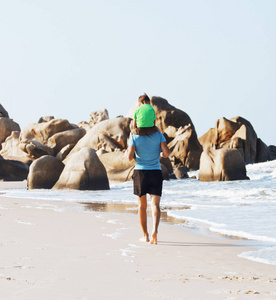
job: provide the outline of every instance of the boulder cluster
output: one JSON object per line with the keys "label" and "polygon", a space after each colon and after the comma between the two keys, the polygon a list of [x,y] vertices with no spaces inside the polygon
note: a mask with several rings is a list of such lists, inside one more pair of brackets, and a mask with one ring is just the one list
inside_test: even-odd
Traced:
{"label": "boulder cluster", "polygon": [[[125,154],[133,125],[132,117],[137,103],[130,110],[126,117],[120,116],[111,120],[106,109],[90,113],[90,122],[81,122],[77,125],[63,119],[56,119],[51,116],[43,117],[36,123],[27,125],[21,130],[19,125],[10,118],[8,112],[0,104],[0,180],[13,181],[27,180],[28,189],[67,189],[90,190],[104,190],[109,189],[109,181],[118,181],[122,182],[131,180],[135,162],[134,160],[130,162],[126,159]],[[151,104],[154,108],[156,113],[156,125],[166,138],[171,153],[170,158],[160,160],[164,179],[188,178],[187,170],[199,170],[199,180],[206,181],[218,181],[247,179],[245,165],[248,164],[276,159],[276,147],[267,145],[259,138],[250,122],[240,117],[236,117],[229,120],[224,118],[217,120],[215,127],[199,138],[191,119],[186,113],[169,104],[167,100],[160,97],[151,97]]]}

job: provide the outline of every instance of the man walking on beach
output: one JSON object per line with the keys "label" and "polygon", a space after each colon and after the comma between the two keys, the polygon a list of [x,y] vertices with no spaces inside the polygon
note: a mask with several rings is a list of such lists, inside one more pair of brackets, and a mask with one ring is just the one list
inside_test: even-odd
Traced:
{"label": "man walking on beach", "polygon": [[[165,158],[169,156],[169,150],[165,138],[161,132],[158,131],[151,134],[140,135],[134,134],[130,137],[130,142],[127,154],[128,159],[132,160],[135,153],[136,159],[136,164],[134,169],[133,180],[134,194],[138,196],[139,209],[138,210],[139,221],[143,231],[143,236],[142,240],[153,244],[157,244],[157,239],[158,227],[160,219],[160,201],[162,193],[163,178],[160,163],[160,152],[162,151],[161,155]],[[150,241],[147,226],[147,193],[150,194],[153,223],[153,228]]]}

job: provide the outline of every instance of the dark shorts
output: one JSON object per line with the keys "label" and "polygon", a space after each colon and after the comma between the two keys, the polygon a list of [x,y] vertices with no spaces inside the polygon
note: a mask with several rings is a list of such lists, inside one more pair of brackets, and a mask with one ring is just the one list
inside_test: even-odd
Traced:
{"label": "dark shorts", "polygon": [[133,193],[138,196],[140,197],[146,194],[148,194],[160,196],[162,195],[163,177],[162,172],[161,170],[134,170],[133,177]]}

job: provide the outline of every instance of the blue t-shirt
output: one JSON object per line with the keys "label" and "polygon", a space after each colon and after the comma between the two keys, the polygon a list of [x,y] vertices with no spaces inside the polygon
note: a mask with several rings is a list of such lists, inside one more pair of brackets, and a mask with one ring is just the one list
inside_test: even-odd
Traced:
{"label": "blue t-shirt", "polygon": [[135,170],[161,170],[160,163],[161,142],[166,142],[165,138],[161,132],[158,131],[154,133],[149,135],[132,135],[130,139],[130,145],[135,147],[136,161]]}

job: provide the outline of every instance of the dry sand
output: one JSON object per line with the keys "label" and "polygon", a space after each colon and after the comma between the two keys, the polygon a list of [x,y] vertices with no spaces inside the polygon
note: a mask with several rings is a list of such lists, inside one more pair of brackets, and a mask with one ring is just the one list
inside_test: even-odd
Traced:
{"label": "dry sand", "polygon": [[[105,212],[93,212],[85,210],[76,210],[81,204],[24,199],[7,198],[3,193],[0,198],[0,300],[53,300],[60,299],[65,300],[78,299],[82,300],[101,299],[276,299],[276,267],[239,258],[238,254],[251,249],[241,246],[244,242],[231,239],[210,237],[164,223],[160,224],[158,246],[140,242],[141,230],[136,216],[128,214]],[[21,183],[0,183],[0,189],[13,186],[19,187]]]}

